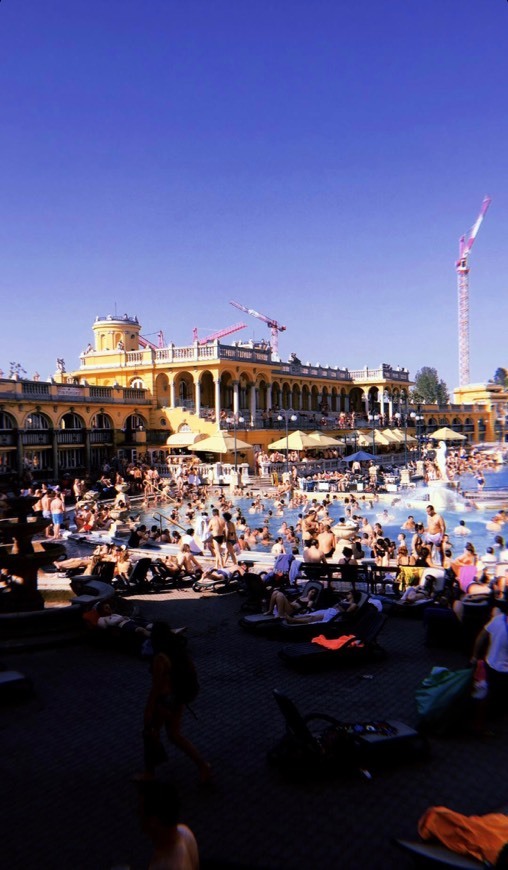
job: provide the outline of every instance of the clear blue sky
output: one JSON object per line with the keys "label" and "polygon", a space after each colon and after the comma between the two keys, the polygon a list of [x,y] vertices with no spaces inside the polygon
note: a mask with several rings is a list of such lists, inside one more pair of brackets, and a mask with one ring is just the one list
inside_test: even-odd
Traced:
{"label": "clear blue sky", "polygon": [[[167,341],[190,344],[193,325],[204,334],[243,319],[228,303],[233,298],[286,324],[280,343],[283,360],[294,350],[302,360],[354,368],[386,362],[408,366],[413,375],[422,365],[434,365],[451,389],[458,381],[456,261],[459,236],[473,224],[485,193],[494,198],[471,255],[471,380],[489,379],[498,365],[507,366],[508,293],[502,271],[508,233],[508,113],[505,106],[508,75],[508,2],[502,0],[171,0],[5,0],[0,3],[1,110],[0,115],[0,288],[2,307],[0,367],[6,372],[11,359],[45,378],[54,372],[56,356],[65,358],[67,369],[77,368],[79,353],[91,339],[94,316],[117,312],[138,315],[145,335],[163,328]],[[265,325],[247,316],[248,328],[232,338],[267,337]]]}

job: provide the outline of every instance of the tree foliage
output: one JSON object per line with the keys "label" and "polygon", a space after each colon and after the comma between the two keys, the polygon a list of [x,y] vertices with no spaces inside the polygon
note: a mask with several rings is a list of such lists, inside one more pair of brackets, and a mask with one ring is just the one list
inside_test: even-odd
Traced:
{"label": "tree foliage", "polygon": [[508,386],[508,372],[505,368],[499,367],[501,368],[497,368],[493,378],[493,383],[498,384],[504,387]]}
{"label": "tree foliage", "polygon": [[440,378],[436,369],[432,367],[424,366],[415,374],[415,384],[411,394],[412,401],[422,403],[444,405],[449,402],[449,392],[446,383]]}

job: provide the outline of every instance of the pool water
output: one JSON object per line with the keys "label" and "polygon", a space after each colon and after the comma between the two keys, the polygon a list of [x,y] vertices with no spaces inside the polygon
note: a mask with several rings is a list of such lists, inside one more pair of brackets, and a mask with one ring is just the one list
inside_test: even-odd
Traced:
{"label": "pool water", "polygon": [[[454,555],[461,553],[467,541],[471,541],[479,554],[484,553],[487,546],[493,546],[495,536],[499,534],[508,538],[508,522],[501,531],[491,532],[486,527],[496,512],[492,508],[488,510],[470,508],[451,491],[445,507],[440,507],[438,495],[434,489],[423,486],[412,492],[393,494],[393,501],[381,500],[371,507],[358,496],[360,507],[353,512],[367,517],[370,523],[381,522],[385,536],[396,541],[402,524],[411,513],[416,521],[426,525],[426,503],[432,503],[445,520]],[[266,497],[262,499],[264,510],[253,514],[248,513],[253,500],[243,497],[229,497],[229,491],[224,489],[227,499],[233,502],[232,516],[236,519],[236,509],[240,508],[249,528],[257,528],[267,525],[273,539],[277,537],[280,527],[284,521],[290,526],[296,526],[302,507],[284,509],[283,515],[277,515],[272,498]],[[508,488],[508,467],[503,466],[500,470],[485,473],[485,487]],[[159,511],[169,517],[171,506],[167,505],[143,512],[140,519],[149,527],[160,522],[157,515]],[[330,493],[331,503],[328,510],[333,525],[345,514],[343,501],[335,500]],[[460,480],[462,490],[476,491],[477,485],[473,475],[465,475]],[[454,530],[462,519],[471,533],[467,535],[455,535]],[[258,544],[251,549],[260,551],[270,551],[273,540],[267,545]],[[179,525],[187,527],[184,511],[181,509]],[[217,500],[212,497],[207,506],[209,514],[212,506],[217,506]],[[412,535],[409,531],[406,536],[410,544]],[[389,519],[382,517],[385,509],[388,513]],[[168,520],[166,527],[170,529],[174,528]],[[267,518],[268,511],[272,511],[272,516]],[[313,494],[309,493],[308,498],[313,499]]]}

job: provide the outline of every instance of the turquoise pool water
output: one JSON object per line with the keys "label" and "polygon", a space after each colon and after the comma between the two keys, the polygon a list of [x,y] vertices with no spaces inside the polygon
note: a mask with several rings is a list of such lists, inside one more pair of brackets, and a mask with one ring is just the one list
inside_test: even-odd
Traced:
{"label": "turquoise pool water", "polygon": [[[417,522],[426,523],[426,501],[433,503],[440,514],[444,517],[454,553],[462,552],[465,542],[471,541],[480,555],[487,547],[493,545],[495,536],[500,534],[508,539],[508,522],[501,531],[493,532],[487,530],[486,526],[496,511],[469,509],[463,500],[452,492],[446,495],[446,507],[440,504],[438,494],[435,489],[422,486],[407,494],[394,494],[392,501],[382,500],[370,507],[367,502],[360,502],[361,507],[353,512],[367,517],[371,523],[380,522],[386,537],[396,540],[403,523],[411,513]],[[233,519],[236,514],[236,508],[240,508],[249,527],[254,528],[268,525],[272,538],[276,537],[283,520],[289,525],[296,525],[301,508],[285,508],[282,516],[277,516],[272,498],[263,498],[264,510],[253,514],[248,513],[253,500],[242,497],[231,497],[225,488],[226,497],[234,502]],[[485,473],[486,487],[508,488],[508,468],[504,466],[498,471]],[[333,523],[345,515],[343,501],[334,501],[331,493],[332,502],[328,510]],[[159,522],[155,515],[160,511],[158,507],[143,513],[141,521],[148,526]],[[474,476],[462,476],[460,483],[462,490],[476,491],[477,485]],[[453,534],[461,519],[471,531],[466,537]],[[268,546],[258,544],[254,549],[261,551],[270,551],[272,540]],[[180,525],[186,527],[187,523],[182,509],[180,515]],[[162,506],[160,512],[169,516],[171,506]],[[212,497],[208,504],[208,509],[217,504],[217,499]],[[383,517],[383,510],[388,511],[389,519]],[[266,517],[269,510],[273,512],[271,518]],[[308,493],[309,500],[313,498],[313,493]],[[172,525],[168,522],[166,526],[171,529]]]}

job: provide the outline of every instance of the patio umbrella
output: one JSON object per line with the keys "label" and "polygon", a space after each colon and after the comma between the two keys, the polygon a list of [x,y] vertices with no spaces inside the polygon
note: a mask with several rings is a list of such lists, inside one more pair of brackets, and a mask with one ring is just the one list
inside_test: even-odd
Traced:
{"label": "patio umbrella", "polygon": [[343,458],[345,462],[361,461],[365,461],[377,459],[374,455],[361,450]]}
{"label": "patio umbrella", "polygon": [[372,445],[374,439],[374,445],[384,446],[388,446],[391,442],[383,434],[381,431],[376,429],[377,430],[373,430],[374,434],[370,433],[359,433],[357,440],[359,446],[367,447]]}
{"label": "patio umbrella", "polygon": [[431,434],[428,436],[435,440],[450,441],[462,441],[467,440],[466,436],[460,433],[454,431],[450,428],[445,426]]}
{"label": "patio umbrella", "polygon": [[318,446],[325,447],[344,447],[344,442],[341,440],[325,434],[317,430],[309,433],[310,437],[316,441]]}
{"label": "patio umbrella", "polygon": [[193,446],[193,450],[199,452],[208,452],[220,454],[224,454],[234,452],[236,443],[236,450],[252,449],[252,445],[236,437],[236,442],[234,436],[222,431],[220,431],[215,434],[202,440]]}
{"label": "patio umbrella", "polygon": [[180,448],[189,447],[206,438],[206,435],[196,432],[182,431],[184,432],[177,432],[170,435],[166,440],[166,445],[170,447]]}
{"label": "patio umbrella", "polygon": [[389,429],[381,430],[381,433],[386,440],[391,444],[397,444],[401,443],[400,438],[396,435],[394,431]]}
{"label": "patio umbrella", "polygon": [[320,446],[315,438],[314,438],[308,433],[304,432],[301,430],[296,430],[288,435],[288,437],[285,436],[268,445],[268,449],[273,450],[286,450],[286,449],[298,451],[309,449],[315,449]]}
{"label": "patio umbrella", "polygon": [[407,432],[407,430],[403,431],[397,428],[392,430],[393,435],[402,443],[406,442],[407,443],[416,443],[417,439],[413,436]]}

